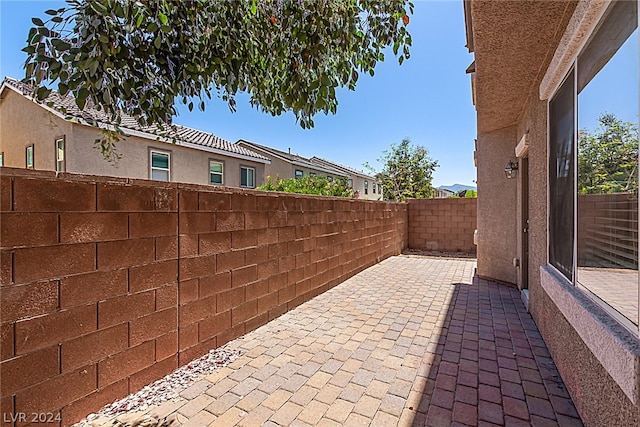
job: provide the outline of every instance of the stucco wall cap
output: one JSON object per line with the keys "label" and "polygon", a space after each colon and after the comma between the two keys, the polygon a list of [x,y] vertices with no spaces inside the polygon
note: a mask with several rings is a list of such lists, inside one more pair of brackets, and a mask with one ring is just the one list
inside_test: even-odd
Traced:
{"label": "stucco wall cap", "polygon": [[575,330],[583,341],[625,394],[637,407],[640,403],[640,340],[615,321],[599,306],[592,301],[581,291],[568,283],[566,279],[550,266],[541,266],[541,285],[563,315]]}
{"label": "stucco wall cap", "polygon": [[549,99],[563,80],[573,63],[578,54],[587,41],[602,16],[612,0],[580,0],[577,6],[566,29],[540,85],[539,94],[541,100]]}

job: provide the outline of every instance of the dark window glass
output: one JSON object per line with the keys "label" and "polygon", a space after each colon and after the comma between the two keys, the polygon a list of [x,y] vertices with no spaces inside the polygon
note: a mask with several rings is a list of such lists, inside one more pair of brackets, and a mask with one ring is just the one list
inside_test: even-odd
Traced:
{"label": "dark window glass", "polygon": [[549,107],[549,248],[549,262],[571,281],[573,281],[574,208],[574,135],[575,119],[574,72],[572,71],[550,102]]}

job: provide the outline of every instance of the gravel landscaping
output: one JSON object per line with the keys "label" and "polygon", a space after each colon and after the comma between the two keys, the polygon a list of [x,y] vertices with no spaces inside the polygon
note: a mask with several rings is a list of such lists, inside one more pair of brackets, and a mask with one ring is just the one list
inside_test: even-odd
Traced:
{"label": "gravel landscaping", "polygon": [[[75,427],[88,427],[94,425],[93,421],[106,418],[114,418],[120,415],[133,412],[143,412],[151,406],[160,404],[167,401],[180,398],[179,394],[198,379],[226,366],[241,356],[242,352],[228,348],[229,344],[210,351],[205,355],[177,369],[170,374],[137,392],[104,407],[100,411],[89,415],[83,420],[76,424]],[[147,423],[124,423],[114,420],[114,426],[135,425],[151,425]],[[158,423],[153,425],[161,425],[162,420],[157,419]]]}

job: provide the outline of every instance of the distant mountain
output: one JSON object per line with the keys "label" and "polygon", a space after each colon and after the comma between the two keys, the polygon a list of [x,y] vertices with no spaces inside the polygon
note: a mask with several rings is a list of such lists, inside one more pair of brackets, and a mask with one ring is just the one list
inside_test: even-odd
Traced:
{"label": "distant mountain", "polygon": [[477,191],[477,187],[460,184],[452,184],[454,185],[440,186],[437,188],[441,189],[448,190],[454,193],[456,193],[462,190],[472,190]]}

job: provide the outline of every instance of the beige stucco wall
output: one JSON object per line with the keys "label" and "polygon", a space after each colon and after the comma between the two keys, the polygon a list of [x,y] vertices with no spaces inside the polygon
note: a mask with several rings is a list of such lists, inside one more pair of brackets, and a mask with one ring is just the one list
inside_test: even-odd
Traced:
{"label": "beige stucco wall", "polygon": [[[293,169],[290,163],[275,157],[267,155],[267,153],[262,152],[260,153],[270,158],[272,164],[266,165],[265,170],[265,176],[270,177],[275,180],[279,178],[284,179],[292,178],[294,174]],[[249,145],[245,147],[250,148]]]}
{"label": "beige stucco wall", "polygon": [[117,151],[122,157],[114,162],[106,161],[94,144],[95,138],[102,138],[101,130],[91,126],[69,123],[11,90],[6,90],[0,108],[0,151],[4,152],[5,166],[25,168],[25,146],[35,143],[35,170],[55,170],[54,152],[56,136],[66,135],[66,172],[76,173],[145,179],[150,179],[150,148],[171,152],[171,181],[200,184],[209,184],[209,159],[218,160],[224,162],[224,186],[240,187],[240,166],[254,167],[256,171],[255,178],[256,186],[262,185],[265,178],[265,168],[263,163],[241,159],[135,136],[127,136],[117,144]]}
{"label": "beige stucco wall", "polygon": [[[518,122],[516,134],[516,141],[529,132],[529,269],[528,273],[529,309],[586,426],[619,425],[640,425],[640,406],[632,402],[612,375],[637,382],[637,369],[623,367],[619,360],[612,362],[599,360],[603,355],[611,352],[614,346],[602,342],[623,343],[637,346],[638,340],[620,329],[610,317],[584,297],[580,290],[572,287],[559,275],[550,275],[545,272],[554,269],[547,267],[548,253],[547,243],[548,221],[548,161],[547,157],[548,137],[547,120],[548,100],[540,100],[537,93],[530,100]],[[518,232],[524,225],[521,221],[521,176],[518,177],[516,226],[517,254],[521,253],[521,236]],[[614,333],[604,328],[585,327],[590,322],[614,325],[608,329],[619,331]],[[571,312],[566,308],[579,306],[587,301],[584,309]],[[517,281],[521,281],[521,272],[517,271]],[[566,317],[572,314],[571,321]]]}
{"label": "beige stucco wall", "polygon": [[72,124],[50,113],[30,100],[11,90],[5,90],[0,101],[0,152],[3,152],[3,158],[4,166],[20,168],[26,168],[26,146],[34,143],[34,164],[36,170],[55,170],[55,140],[57,136],[66,135],[68,139],[73,133]]}
{"label": "beige stucco wall", "polygon": [[[247,166],[256,168],[256,186],[261,185],[264,181],[264,165],[260,163],[234,158],[168,143],[159,142],[135,136],[130,136],[118,143],[117,150],[122,155],[121,159],[114,163],[105,161],[99,151],[93,148],[93,141],[102,135],[98,129],[86,126],[77,126],[74,132],[74,139],[75,149],[68,156],[72,168],[70,172],[150,179],[149,150],[154,149],[171,152],[171,181],[204,184],[209,184],[209,159],[224,161],[224,186],[240,187],[240,166]],[[91,147],[88,149],[79,149],[80,146]]]}
{"label": "beige stucco wall", "polygon": [[483,277],[510,283],[516,283],[517,271],[513,264],[513,258],[517,257],[516,239],[517,193],[517,179],[507,179],[504,172],[505,165],[515,158],[516,130],[515,125],[498,130],[478,135],[477,144],[477,150],[478,168],[477,172],[478,200],[478,214],[477,218],[478,232],[478,274]]}
{"label": "beige stucco wall", "polygon": [[[518,141],[527,131],[529,138],[529,149],[528,153],[529,169],[529,229],[528,233],[529,245],[529,267],[528,272],[529,288],[537,288],[540,284],[539,266],[547,264],[547,225],[548,221],[547,208],[547,178],[548,174],[547,151],[547,102],[535,99],[529,105],[523,118],[518,125],[517,132]],[[517,229],[521,230],[524,226],[521,221],[521,195],[522,175],[518,174],[518,199]],[[518,254],[521,254],[522,235],[517,232],[518,244]],[[518,274],[518,284],[520,284],[521,274]],[[531,304],[535,304],[532,298]]]}
{"label": "beige stucco wall", "polygon": [[[479,134],[478,139],[478,271],[480,275],[511,282],[521,282],[522,272],[511,265],[512,259],[521,255],[522,176],[518,173],[518,179],[506,180],[503,171],[506,161],[515,157],[514,146],[528,131],[529,139],[529,271],[529,309],[549,350],[567,388],[586,426],[615,426],[640,425],[640,355],[638,336],[628,332],[591,300],[578,288],[574,287],[547,265],[548,203],[547,199],[548,163],[547,100],[538,99],[550,95],[557,82],[564,78],[563,65],[570,64],[596,24],[588,10],[600,10],[606,2],[585,0],[578,2],[493,2],[473,1],[474,38],[476,50],[476,69],[484,75],[477,82]],[[515,117],[515,125],[487,133],[498,120],[509,122]],[[515,44],[507,54],[500,50],[509,40]],[[531,87],[519,91],[513,82],[526,83]],[[496,24],[494,20],[519,24],[512,27]],[[523,102],[524,108],[513,108],[513,101]],[[531,73],[527,76],[521,67],[528,67]],[[488,27],[495,28],[495,33],[485,31]],[[521,38],[518,33],[527,29],[525,36]],[[538,45],[533,49],[528,45],[529,41]],[[565,393],[562,388],[554,393]],[[531,68],[532,62],[539,66]]]}
{"label": "beige stucco wall", "polygon": [[[382,195],[379,190],[377,182],[375,180],[367,179],[355,175],[350,177],[353,179],[353,189],[359,192],[361,199],[370,200],[382,200]],[[368,194],[365,194],[364,189],[364,182],[368,180]],[[377,192],[373,193],[373,184],[376,183],[376,191]]]}

